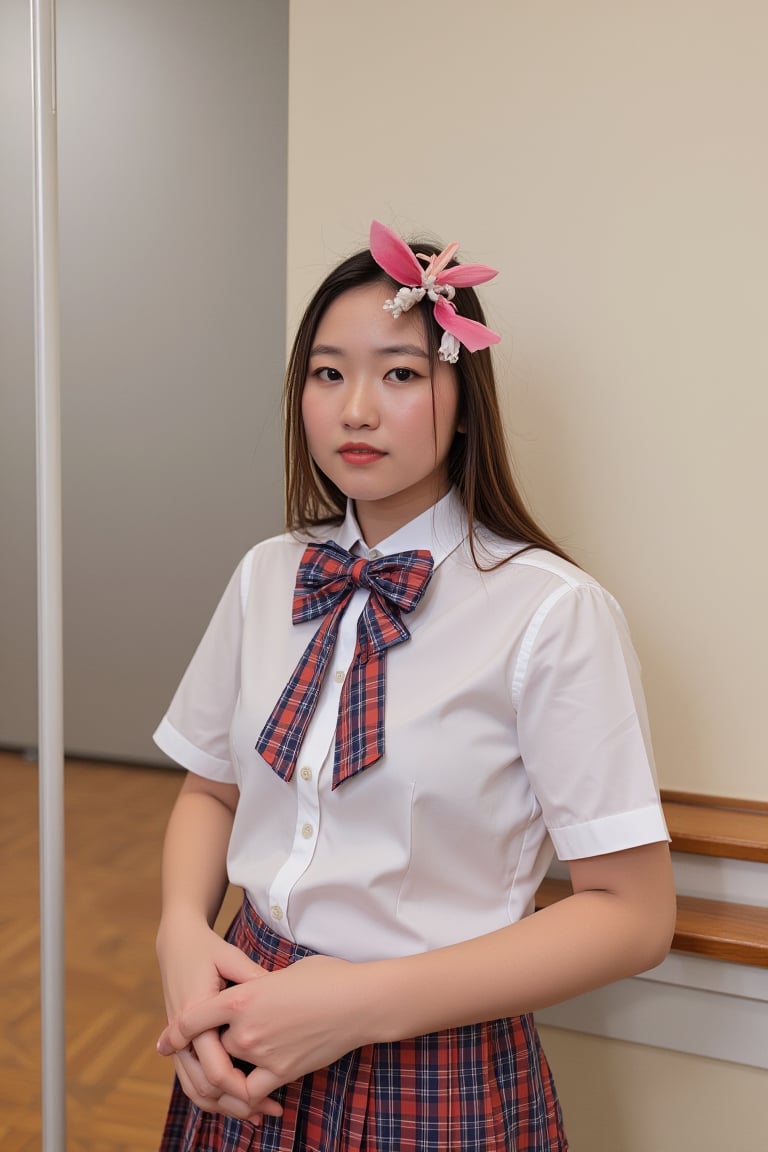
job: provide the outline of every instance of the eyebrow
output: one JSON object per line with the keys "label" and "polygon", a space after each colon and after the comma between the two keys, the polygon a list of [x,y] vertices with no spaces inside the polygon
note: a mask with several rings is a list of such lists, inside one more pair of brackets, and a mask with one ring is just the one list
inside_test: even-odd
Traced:
{"label": "eyebrow", "polygon": [[[399,355],[419,357],[428,360],[428,353],[422,348],[416,345],[408,344],[399,344],[376,349],[376,354],[384,356]],[[336,346],[325,344],[317,344],[310,350],[310,356],[325,355],[341,356],[345,354],[344,349]]]}

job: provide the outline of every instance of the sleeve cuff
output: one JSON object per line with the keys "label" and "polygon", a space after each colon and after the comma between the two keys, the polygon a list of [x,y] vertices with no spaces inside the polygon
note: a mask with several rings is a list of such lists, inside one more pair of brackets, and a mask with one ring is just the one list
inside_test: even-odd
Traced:
{"label": "sleeve cuff", "polygon": [[195,746],[188,740],[164,717],[153,736],[154,742],[164,753],[183,767],[197,775],[209,779],[226,783],[236,783],[235,773],[229,760],[219,760]]}
{"label": "sleeve cuff", "polygon": [[637,810],[616,814],[585,823],[564,827],[548,829],[556,854],[560,860],[579,859],[625,850],[645,844],[670,840],[660,805],[652,805]]}

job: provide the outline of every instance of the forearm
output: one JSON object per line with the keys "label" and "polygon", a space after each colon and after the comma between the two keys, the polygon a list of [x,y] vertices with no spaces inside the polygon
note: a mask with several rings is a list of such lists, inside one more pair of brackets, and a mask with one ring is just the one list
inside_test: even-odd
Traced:
{"label": "forearm", "polygon": [[448,948],[382,964],[376,978],[380,1006],[388,1006],[375,1023],[379,1040],[388,1041],[489,1019],[523,1014],[570,998],[654,965],[658,960],[646,954],[632,934],[625,934],[621,917],[605,906],[613,898],[581,893],[497,933]]}
{"label": "forearm", "polygon": [[369,965],[361,980],[363,1028],[369,1028],[368,1040],[389,1041],[456,1026],[529,1012],[583,993],[658,964],[668,950],[674,928],[674,893],[665,845],[637,850],[639,863],[649,865],[653,882],[635,892],[590,889],[576,892],[573,896],[495,933],[427,953]]}
{"label": "forearm", "polygon": [[227,887],[226,856],[233,821],[237,792],[234,786],[216,785],[189,775],[185,781],[170,818],[164,843],[162,865],[162,921],[182,915],[203,918],[209,925],[213,925]]}
{"label": "forearm", "polygon": [[[187,1006],[209,1002],[225,987],[253,980],[264,973],[241,951],[223,940],[212,928],[227,886],[226,856],[238,793],[235,786],[218,784],[190,775],[185,781],[170,818],[164,845],[162,869],[162,914],[156,942],[168,1018],[172,1021]],[[244,1072],[235,1068],[216,1029],[197,1032],[174,1058],[176,1072],[186,1095],[201,1108],[243,1117],[251,1114]],[[266,1101],[261,1110],[276,1115],[282,1110],[274,1101]]]}
{"label": "forearm", "polygon": [[316,955],[226,990],[205,1002],[194,1004],[171,1022],[159,1041],[162,1053],[180,1052],[205,1029],[221,1028],[225,1050],[256,1065],[248,1080],[249,1103],[256,1109],[276,1087],[329,1064],[353,1048],[524,1013],[575,995],[658,963],[668,947],[674,924],[674,892],[665,843],[571,864],[575,896],[504,929],[459,944],[400,959],[357,963]]}

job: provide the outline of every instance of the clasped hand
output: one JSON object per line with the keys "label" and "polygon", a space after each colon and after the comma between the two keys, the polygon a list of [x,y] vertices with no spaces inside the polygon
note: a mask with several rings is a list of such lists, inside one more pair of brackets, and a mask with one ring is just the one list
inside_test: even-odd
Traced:
{"label": "clasped hand", "polygon": [[[158,1040],[158,1052],[174,1056],[186,1075],[181,1084],[188,1096],[203,1109],[256,1120],[263,1114],[281,1115],[281,1106],[269,1096],[276,1088],[327,1065],[365,1041],[360,1033],[360,1017],[351,988],[355,973],[366,966],[328,957],[313,955],[279,971],[268,973],[243,956],[250,969],[241,968],[238,983],[185,1008],[172,1018]],[[232,1056],[255,1066],[247,1076],[232,1064]]]}

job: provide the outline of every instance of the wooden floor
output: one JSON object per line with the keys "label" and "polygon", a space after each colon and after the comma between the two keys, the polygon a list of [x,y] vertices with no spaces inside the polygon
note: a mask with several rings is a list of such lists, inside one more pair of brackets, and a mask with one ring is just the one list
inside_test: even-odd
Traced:
{"label": "wooden floor", "polygon": [[[155,1054],[154,1044],[165,1018],[153,948],[159,902],[159,857],[164,828],[182,777],[173,771],[69,761],[65,770],[66,845],[66,904],[67,1152],[156,1152],[172,1075],[171,1064]],[[37,764],[0,750],[0,1148],[5,1152],[37,1152],[41,1149],[37,789]],[[238,897],[232,893],[221,919],[228,917]]]}

